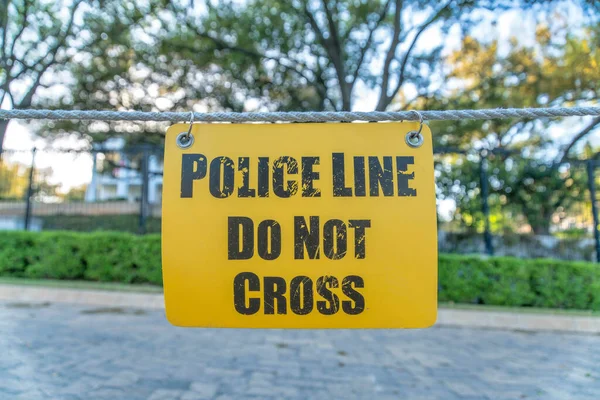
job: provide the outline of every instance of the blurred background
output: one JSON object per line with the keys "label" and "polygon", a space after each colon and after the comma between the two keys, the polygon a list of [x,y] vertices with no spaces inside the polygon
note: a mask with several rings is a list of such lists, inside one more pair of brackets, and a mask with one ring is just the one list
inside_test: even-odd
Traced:
{"label": "blurred background", "polygon": [[[0,2],[0,104],[3,109],[24,108],[161,111],[224,111],[431,110],[509,107],[541,107],[599,105],[600,88],[600,5],[597,1],[473,0],[427,1],[417,0],[165,1],[7,0]],[[447,253],[475,253],[597,261],[600,250],[595,235],[594,215],[597,196],[600,117],[557,119],[430,122],[434,136],[440,250]],[[97,122],[0,121],[0,230],[124,231],[142,234],[160,232],[162,177],[162,145],[167,123]]]}

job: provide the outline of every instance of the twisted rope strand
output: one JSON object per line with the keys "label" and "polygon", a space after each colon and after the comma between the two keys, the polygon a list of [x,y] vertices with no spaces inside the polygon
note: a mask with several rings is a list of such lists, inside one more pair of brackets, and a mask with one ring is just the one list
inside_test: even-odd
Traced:
{"label": "twisted rope strand", "polygon": [[[521,108],[466,110],[425,111],[373,112],[250,112],[236,113],[232,112],[194,113],[194,122],[229,122],[233,123],[256,122],[344,122],[363,121],[370,122],[393,121],[419,121],[419,112],[424,120],[459,120],[468,119],[477,120],[519,118],[533,119],[578,116],[600,116],[600,107],[555,107],[551,108]],[[16,109],[14,110],[0,110],[0,119],[29,119],[107,121],[151,121],[190,122],[191,112],[159,112],[76,110],[50,110]]]}

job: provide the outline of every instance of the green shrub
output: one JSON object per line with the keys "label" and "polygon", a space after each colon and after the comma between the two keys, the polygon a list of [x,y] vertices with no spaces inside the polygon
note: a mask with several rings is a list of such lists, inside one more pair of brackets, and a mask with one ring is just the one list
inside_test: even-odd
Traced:
{"label": "green shrub", "polygon": [[[44,279],[59,279],[135,283],[162,284],[161,255],[161,243],[159,234],[139,236],[128,233],[105,232],[83,233],[57,231],[53,232],[0,232],[0,276],[5,276]],[[441,254],[439,258],[439,300],[445,302],[550,308],[600,310],[600,268],[597,264],[546,259],[521,259],[505,257],[487,257]]]}
{"label": "green shrub", "polygon": [[86,263],[85,279],[97,281],[115,281],[127,283],[134,282],[137,270],[137,266],[133,264],[133,249],[135,240],[135,236],[125,233],[107,232],[105,233],[94,233],[90,234],[85,242],[86,255],[85,259]]}
{"label": "green shrub", "polygon": [[161,246],[161,239],[159,235],[136,236],[136,244],[133,250],[133,264],[138,267],[138,272],[136,282],[144,282],[162,284]]}
{"label": "green shrub", "polygon": [[31,240],[33,250],[29,255],[29,262],[24,271],[25,277],[40,279],[67,279],[71,280],[84,279],[86,270],[85,265],[82,261],[84,253],[86,255],[85,242],[78,233],[62,232],[58,233],[54,232],[49,232],[42,235],[34,235]]}
{"label": "green shrub", "polygon": [[26,269],[33,264],[39,259],[39,249],[36,244],[37,240],[37,236],[24,232],[0,232],[0,275],[5,276],[24,277]]}
{"label": "green shrub", "polygon": [[57,231],[36,233],[30,232],[0,232],[0,276],[6,276],[43,279],[83,280],[113,282],[162,284],[162,275],[160,253],[160,235],[137,236],[129,233],[106,232],[82,233]]}
{"label": "green shrub", "polygon": [[508,257],[483,257],[442,254],[439,258],[439,300],[446,302],[551,308],[600,310],[600,266],[594,263],[566,261],[550,259],[523,259]]}

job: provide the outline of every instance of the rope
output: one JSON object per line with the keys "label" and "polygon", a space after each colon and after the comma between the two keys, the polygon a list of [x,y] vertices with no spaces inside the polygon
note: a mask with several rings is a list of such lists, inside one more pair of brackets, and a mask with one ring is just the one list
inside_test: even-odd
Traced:
{"label": "rope", "polygon": [[[391,121],[418,121],[421,115],[424,120],[460,120],[467,119],[478,120],[517,118],[525,118],[529,119],[580,116],[600,116],[600,107],[554,107],[552,108],[522,108],[467,110],[424,111],[374,112],[252,112],[236,113],[230,112],[194,113],[194,122],[229,122],[233,123],[256,122],[341,122],[364,121],[370,122]],[[27,119],[121,121],[162,121],[175,122],[190,121],[192,112],[159,112],[113,111],[49,110],[15,109],[17,110],[0,110],[0,119]]]}

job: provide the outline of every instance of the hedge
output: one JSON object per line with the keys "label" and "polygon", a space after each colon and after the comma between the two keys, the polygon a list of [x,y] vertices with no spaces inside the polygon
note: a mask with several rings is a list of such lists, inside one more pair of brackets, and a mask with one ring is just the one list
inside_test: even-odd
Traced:
{"label": "hedge", "polygon": [[66,232],[5,232],[0,232],[0,276],[19,277],[41,279],[83,280],[113,282],[162,284],[160,235],[148,235],[140,236],[127,233],[106,232],[88,233]]}
{"label": "hedge", "polygon": [[524,259],[509,257],[486,257],[444,254],[439,256],[439,301],[461,303],[570,309],[593,310],[600,310],[600,265],[594,263],[567,261],[552,259]]}
{"label": "hedge", "polygon": [[[487,257],[441,254],[439,258],[439,300],[443,302],[588,310],[600,310],[600,268],[597,264],[546,259],[523,259],[504,257]],[[160,242],[160,235],[149,235],[139,236],[127,233],[100,232],[92,233],[60,232],[6,232],[0,232],[0,276],[46,279],[82,280],[113,282],[162,284]]]}

